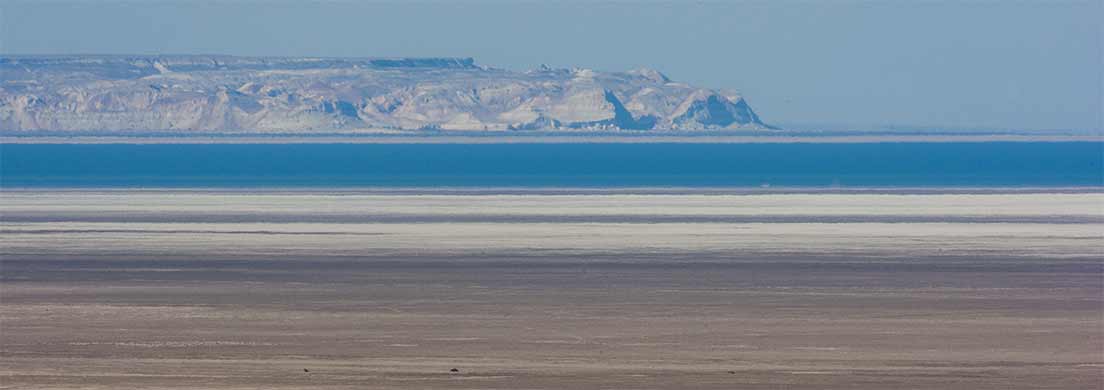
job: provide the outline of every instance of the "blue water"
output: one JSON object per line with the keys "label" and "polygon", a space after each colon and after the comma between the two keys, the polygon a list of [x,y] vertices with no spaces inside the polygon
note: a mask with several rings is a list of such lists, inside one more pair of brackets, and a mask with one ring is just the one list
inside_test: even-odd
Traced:
{"label": "blue water", "polygon": [[1104,144],[1094,142],[1038,143],[989,143],[738,144],[264,144],[56,145],[0,145],[0,187],[526,187],[757,187],[767,184],[774,187],[1040,187],[1104,186]]}

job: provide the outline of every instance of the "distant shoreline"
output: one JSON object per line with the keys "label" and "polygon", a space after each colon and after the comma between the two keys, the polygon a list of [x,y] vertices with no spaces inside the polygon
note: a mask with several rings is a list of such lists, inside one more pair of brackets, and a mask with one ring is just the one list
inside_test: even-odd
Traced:
{"label": "distant shoreline", "polygon": [[870,135],[855,134],[814,136],[810,135],[658,135],[638,136],[616,135],[528,135],[389,135],[337,136],[186,136],[178,137],[146,136],[0,136],[0,144],[544,144],[567,143],[723,143],[745,144],[766,143],[923,143],[946,142],[1104,142],[1104,135],[1026,135],[1018,134],[952,135],[941,134],[919,135],[913,134],[891,135],[884,134]]}
{"label": "distant shoreline", "polygon": [[652,187],[619,187],[599,188],[577,187],[349,187],[109,187],[52,186],[44,187],[14,187],[0,186],[0,193],[29,193],[142,194],[213,194],[236,195],[277,195],[284,194],[297,195],[386,196],[401,195],[418,196],[437,195],[460,196],[603,196],[626,195],[655,196],[763,196],[808,195],[968,195],[1049,194],[1104,194],[1104,186],[1020,187],[1005,186],[999,187],[839,187]]}

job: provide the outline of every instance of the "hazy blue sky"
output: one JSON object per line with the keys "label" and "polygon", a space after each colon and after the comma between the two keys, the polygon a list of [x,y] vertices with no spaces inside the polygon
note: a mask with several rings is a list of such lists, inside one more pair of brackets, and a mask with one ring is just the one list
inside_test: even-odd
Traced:
{"label": "hazy blue sky", "polygon": [[1021,129],[1102,128],[1103,63],[1101,1],[883,1],[577,2],[422,1],[418,2],[102,1],[65,2],[0,0],[0,51],[7,54],[72,53],[202,53],[304,56],[472,56],[481,64],[514,69],[532,68],[542,63],[620,71],[648,65],[675,79],[698,85],[740,89],[767,122],[786,124],[811,123],[869,125],[904,125]]}

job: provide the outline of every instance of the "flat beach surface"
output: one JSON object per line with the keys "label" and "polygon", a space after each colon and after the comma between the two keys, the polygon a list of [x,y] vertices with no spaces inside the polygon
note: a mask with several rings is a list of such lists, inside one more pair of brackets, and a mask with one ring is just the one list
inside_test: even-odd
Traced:
{"label": "flat beach surface", "polygon": [[434,191],[401,193],[343,191],[25,190],[0,192],[0,388],[471,389],[635,388],[640,389],[1091,389],[1104,387],[1104,195],[1095,191],[1039,191],[794,193],[656,192],[646,194],[554,191],[509,194]]}

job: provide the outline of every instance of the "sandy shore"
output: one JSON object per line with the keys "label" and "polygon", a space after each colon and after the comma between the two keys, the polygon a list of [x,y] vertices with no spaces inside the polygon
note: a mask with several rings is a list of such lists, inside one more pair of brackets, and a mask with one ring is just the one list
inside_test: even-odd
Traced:
{"label": "sandy shore", "polygon": [[15,388],[443,388],[990,389],[1082,389],[1104,387],[1104,194],[1088,191],[1060,193],[658,194],[408,194],[297,192],[270,193],[167,191],[8,191],[0,194],[0,386]]}

